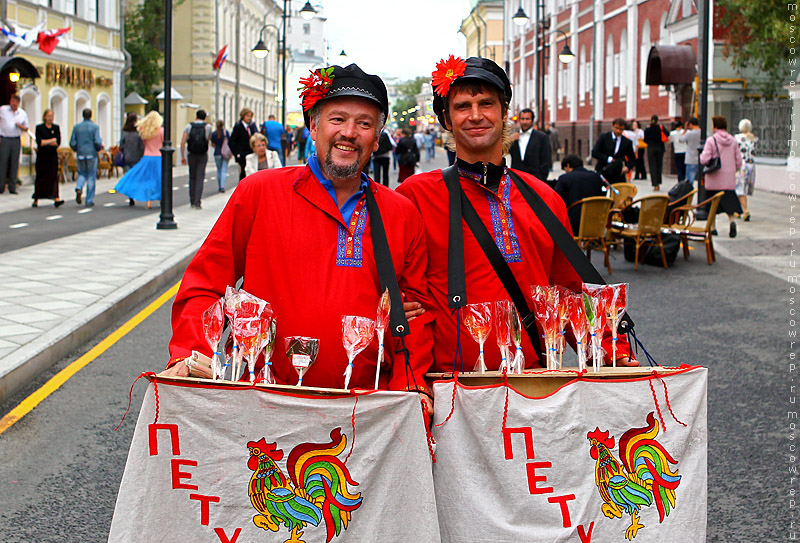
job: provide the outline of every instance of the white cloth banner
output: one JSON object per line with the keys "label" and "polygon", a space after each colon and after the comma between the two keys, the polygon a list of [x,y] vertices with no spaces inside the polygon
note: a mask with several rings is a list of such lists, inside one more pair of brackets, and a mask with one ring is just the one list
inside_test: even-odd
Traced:
{"label": "white cloth banner", "polygon": [[686,543],[706,541],[707,464],[706,369],[696,368],[658,378],[629,380],[579,379],[542,398],[529,398],[504,385],[474,387],[454,386],[452,381],[435,383],[435,424],[433,434],[437,444],[434,478],[442,541],[446,543],[593,542]]}
{"label": "white cloth banner", "polygon": [[269,391],[169,384],[159,380],[155,396],[152,382],[145,396],[120,487],[109,538],[109,542],[276,542],[360,542],[395,541],[440,542],[430,458],[419,397],[416,393],[384,392],[353,396],[307,397]]}

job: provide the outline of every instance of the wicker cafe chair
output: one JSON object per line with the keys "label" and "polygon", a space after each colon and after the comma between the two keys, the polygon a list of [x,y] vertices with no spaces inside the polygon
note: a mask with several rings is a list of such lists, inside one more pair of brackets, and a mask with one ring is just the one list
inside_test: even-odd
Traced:
{"label": "wicker cafe chair", "polygon": [[628,206],[640,205],[639,221],[636,225],[615,224],[608,230],[612,238],[632,239],[635,243],[634,269],[638,269],[638,257],[640,248],[644,243],[649,242],[660,247],[663,266],[668,269],[661,236],[664,216],[669,199],[668,195],[650,195],[634,201]]}
{"label": "wicker cafe chair", "polygon": [[621,209],[629,205],[636,195],[638,191],[638,189],[634,183],[616,183],[611,185],[611,188],[609,189],[608,196],[613,198],[613,203],[612,207],[615,209]]}
{"label": "wicker cafe chair", "polygon": [[[681,244],[683,248],[684,258],[688,260],[689,256],[688,241],[703,241],[706,249],[707,262],[710,266],[715,260],[715,252],[713,246],[713,239],[712,232],[715,228],[715,220],[717,211],[723,192],[718,192],[710,198],[693,206],[687,205],[678,208],[673,211],[673,215],[680,213],[685,217],[683,224],[674,224],[669,227],[671,232],[679,234],[681,238]],[[694,225],[696,210],[706,205],[710,204],[705,225],[699,226]]]}
{"label": "wicker cafe chair", "polygon": [[[70,148],[66,148],[62,147],[57,150],[58,160],[58,176],[62,183],[66,182],[68,171],[78,171],[74,161],[73,152]],[[70,170],[70,163],[75,164],[75,170]]]}
{"label": "wicker cafe chair", "polygon": [[101,176],[102,172],[107,172],[107,177],[110,178],[112,177],[113,166],[113,162],[111,152],[104,150],[98,151],[98,178],[102,177]]}
{"label": "wicker cafe chair", "polygon": [[578,234],[573,237],[582,250],[586,251],[586,255],[590,260],[592,248],[598,248],[604,252],[604,263],[610,273],[612,273],[606,239],[609,212],[613,203],[613,199],[608,197],[589,197],[575,202],[568,207],[568,211],[577,206],[582,206]]}
{"label": "wicker cafe chair", "polygon": [[691,208],[693,199],[698,190],[699,189],[694,189],[684,196],[673,201],[668,204],[667,213],[665,217],[665,226],[672,227],[680,227],[689,223],[689,209]]}

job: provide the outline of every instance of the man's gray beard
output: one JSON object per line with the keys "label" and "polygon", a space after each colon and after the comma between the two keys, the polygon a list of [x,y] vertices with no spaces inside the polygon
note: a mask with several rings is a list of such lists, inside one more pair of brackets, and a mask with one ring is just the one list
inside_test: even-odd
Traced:
{"label": "man's gray beard", "polygon": [[346,165],[339,165],[334,163],[330,151],[326,155],[324,165],[325,175],[332,180],[342,180],[351,179],[360,173],[361,168],[360,164],[361,152],[359,149],[357,159],[352,164]]}

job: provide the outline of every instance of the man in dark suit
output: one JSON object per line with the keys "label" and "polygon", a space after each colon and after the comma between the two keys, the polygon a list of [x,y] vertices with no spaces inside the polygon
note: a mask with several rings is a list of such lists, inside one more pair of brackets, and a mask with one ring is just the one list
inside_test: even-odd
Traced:
{"label": "man in dark suit", "polygon": [[518,116],[521,132],[508,150],[511,157],[511,168],[517,170],[532,174],[541,180],[546,181],[552,165],[552,157],[550,143],[546,133],[533,129],[534,118],[532,110],[528,108],[521,110]]}
{"label": "man in dark suit", "polygon": [[[567,207],[584,198],[606,195],[606,183],[600,175],[584,168],[582,160],[577,155],[567,155],[561,162],[562,169],[566,172],[559,177],[554,188],[555,192],[561,196]],[[580,223],[581,207],[577,206],[567,212],[573,233],[577,235]]]}
{"label": "man in dark suit", "polygon": [[627,123],[621,118],[616,118],[612,124],[612,131],[601,134],[594,146],[591,156],[597,160],[595,170],[610,183],[626,182],[626,175],[634,166],[636,158],[631,141],[622,135]]}

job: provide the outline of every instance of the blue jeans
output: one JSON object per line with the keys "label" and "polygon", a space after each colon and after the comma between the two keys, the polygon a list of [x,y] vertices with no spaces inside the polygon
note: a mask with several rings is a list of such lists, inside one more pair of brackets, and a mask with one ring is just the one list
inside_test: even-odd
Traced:
{"label": "blue jeans", "polygon": [[268,148],[277,152],[281,163],[282,168],[283,167],[285,166],[285,159],[282,148],[280,149],[276,149]]}
{"label": "blue jeans", "polygon": [[214,155],[214,158],[217,171],[217,176],[218,186],[219,190],[224,190],[225,188],[229,159],[222,158],[222,155]]}
{"label": "blue jeans", "polygon": [[77,158],[77,174],[76,190],[82,190],[86,184],[85,202],[87,206],[93,204],[93,200],[95,195],[98,160],[97,156],[92,158]]}
{"label": "blue jeans", "polygon": [[685,179],[690,182],[694,182],[696,179],[699,167],[699,164],[685,164]]}

